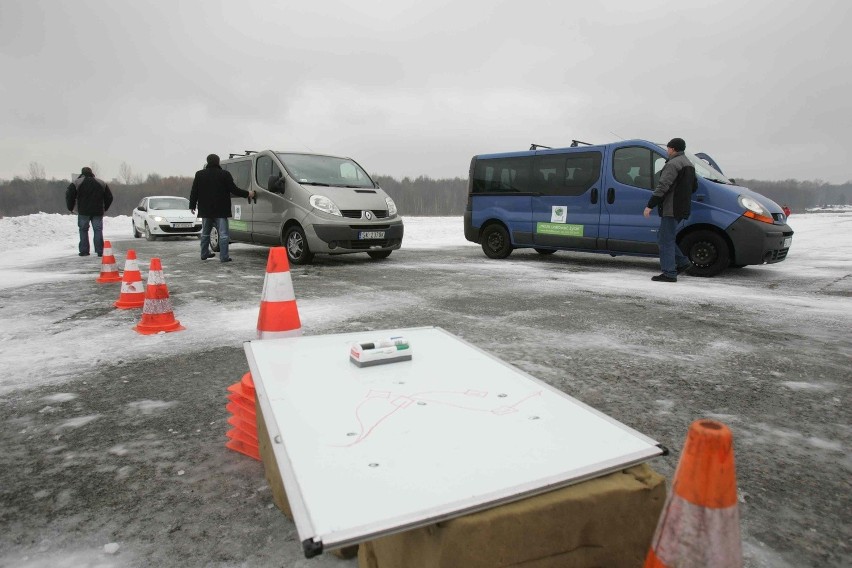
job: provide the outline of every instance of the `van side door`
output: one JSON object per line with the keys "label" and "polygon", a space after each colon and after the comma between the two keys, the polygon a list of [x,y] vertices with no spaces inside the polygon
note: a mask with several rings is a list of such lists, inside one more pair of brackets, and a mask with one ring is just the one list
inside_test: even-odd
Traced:
{"label": "van side door", "polygon": [[259,243],[276,245],[281,243],[281,227],[288,214],[289,206],[291,199],[287,199],[285,187],[285,177],[282,177],[282,166],[272,157],[264,153],[256,157],[255,185],[257,193],[253,209],[252,238],[254,242]]}
{"label": "van side door", "polygon": [[[244,242],[251,242],[250,230],[252,206],[245,197],[231,195],[231,207],[232,217],[229,221],[229,232],[232,240]],[[222,167],[231,173],[236,186],[247,191],[251,189],[252,158],[247,158],[239,161],[223,164]]]}
{"label": "van side door", "polygon": [[661,153],[648,147],[629,142],[624,144],[613,145],[608,148],[608,165],[605,176],[606,191],[603,197],[601,220],[602,238],[606,239],[605,251],[658,255],[657,236],[661,220],[655,211],[648,219],[643,216],[643,211],[649,200],[665,159]]}
{"label": "van side door", "polygon": [[600,214],[600,197],[599,193],[601,173],[602,151],[582,149],[583,151],[555,153],[551,151],[538,152],[533,162],[531,189],[538,194],[532,199],[534,244],[544,247],[596,250],[598,245]]}

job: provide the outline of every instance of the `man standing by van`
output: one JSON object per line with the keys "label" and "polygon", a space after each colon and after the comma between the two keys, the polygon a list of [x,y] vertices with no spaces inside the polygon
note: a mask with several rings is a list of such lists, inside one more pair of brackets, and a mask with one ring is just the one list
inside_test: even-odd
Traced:
{"label": "man standing by van", "polygon": [[680,138],[673,138],[667,145],[668,159],[661,172],[659,181],[643,213],[646,218],[650,217],[653,208],[657,207],[661,219],[658,234],[659,256],[662,273],[651,278],[655,282],[677,282],[677,276],[691,267],[691,262],[682,252],[676,242],[676,230],[679,222],[688,218],[690,214],[692,193],[697,189],[697,181],[694,166],[684,154],[686,147],[685,141]]}
{"label": "man standing by van", "polygon": [[80,174],[68,187],[66,191],[66,203],[68,210],[73,212],[76,204],[78,216],[79,239],[78,256],[88,256],[90,252],[88,233],[90,223],[93,230],[93,239],[95,251],[99,257],[103,254],[104,243],[103,238],[103,216],[113,202],[113,197],[107,184],[102,180],[96,177],[90,167],[83,167]]}
{"label": "man standing by van", "polygon": [[219,156],[215,154],[209,154],[206,159],[207,164],[205,168],[196,172],[190,195],[190,209],[194,212],[198,207],[198,215],[202,220],[202,230],[200,246],[201,250],[201,259],[205,260],[214,256],[210,251],[210,236],[213,226],[216,226],[219,238],[220,261],[224,263],[232,260],[229,255],[229,224],[228,219],[231,215],[231,206],[230,195],[253,198],[256,193],[252,190],[247,191],[236,186],[231,173],[221,168]]}

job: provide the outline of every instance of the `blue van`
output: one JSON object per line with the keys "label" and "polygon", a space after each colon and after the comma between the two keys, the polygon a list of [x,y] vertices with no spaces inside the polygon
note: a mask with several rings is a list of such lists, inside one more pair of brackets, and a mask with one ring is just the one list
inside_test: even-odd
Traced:
{"label": "blue van", "polygon": [[[515,248],[532,248],[542,254],[551,254],[559,250],[605,253],[612,255],[658,256],[659,216],[644,217],[643,213],[666,159],[666,151],[660,145],[644,140],[628,140],[602,145],[589,145],[574,141],[571,147],[554,149],[535,145],[528,151],[473,156],[470,167],[468,199],[464,219],[465,239],[480,244],[487,257],[496,259],[507,258]],[[764,196],[737,185],[723,175],[710,157],[703,154],[704,159],[686,152],[696,169],[699,184],[693,198],[690,217],[678,226],[677,243],[693,264],[690,274],[698,276],[714,276],[727,268],[784,261],[791,245],[793,233],[780,206]]]}

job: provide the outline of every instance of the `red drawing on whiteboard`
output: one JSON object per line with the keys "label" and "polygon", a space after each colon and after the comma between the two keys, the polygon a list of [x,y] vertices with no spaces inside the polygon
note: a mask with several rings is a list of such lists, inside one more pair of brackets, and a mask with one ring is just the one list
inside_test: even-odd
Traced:
{"label": "red drawing on whiteboard", "polygon": [[488,398],[488,392],[469,389],[465,391],[427,391],[409,395],[401,395],[388,391],[370,390],[362,401],[355,407],[355,417],[360,429],[354,441],[342,446],[347,447],[360,443],[393,415],[416,403],[440,404],[440,405],[466,411],[487,413],[500,416],[518,412],[518,407],[533,398],[541,395],[542,391],[533,392],[511,404],[503,404],[493,407],[493,401]]}

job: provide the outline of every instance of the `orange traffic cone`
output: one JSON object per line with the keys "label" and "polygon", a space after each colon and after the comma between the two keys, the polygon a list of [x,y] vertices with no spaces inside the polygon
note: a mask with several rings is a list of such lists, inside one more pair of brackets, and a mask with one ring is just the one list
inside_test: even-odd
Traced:
{"label": "orange traffic cone", "polygon": [[149,271],[142,316],[141,320],[133,329],[141,334],[155,334],[161,332],[172,332],[186,329],[174,318],[171,301],[162,270],[160,258],[152,258],[150,262]]}
{"label": "orange traffic cone", "polygon": [[136,254],[133,249],[129,249],[127,252],[119,298],[113,305],[120,309],[127,309],[143,307],[145,299],[145,290],[138,266]]}
{"label": "orange traffic cone", "polygon": [[302,334],[301,325],[290,274],[286,251],[285,247],[272,247],[269,253],[257,325],[258,339],[265,339],[298,336]]}
{"label": "orange traffic cone", "polygon": [[732,434],[729,428],[720,422],[705,419],[694,422],[690,427],[681,458],[674,476],[672,487],[658,524],[644,568],[671,568],[683,566],[697,566],[719,568],[740,568],[743,564],[737,500],[737,493]]}
{"label": "orange traffic cone", "polygon": [[255,403],[255,393],[254,384],[250,373],[246,373],[240,381],[228,387],[229,394],[227,398],[230,402],[225,407],[232,415],[227,422],[233,427],[225,433],[229,439],[225,446],[230,449],[244,454],[260,461],[259,446],[257,434]]}
{"label": "orange traffic cone", "polygon": [[96,281],[100,283],[118,282],[122,280],[122,278],[118,271],[115,258],[113,254],[110,241],[105,240],[102,258],[102,265],[100,274]]}

